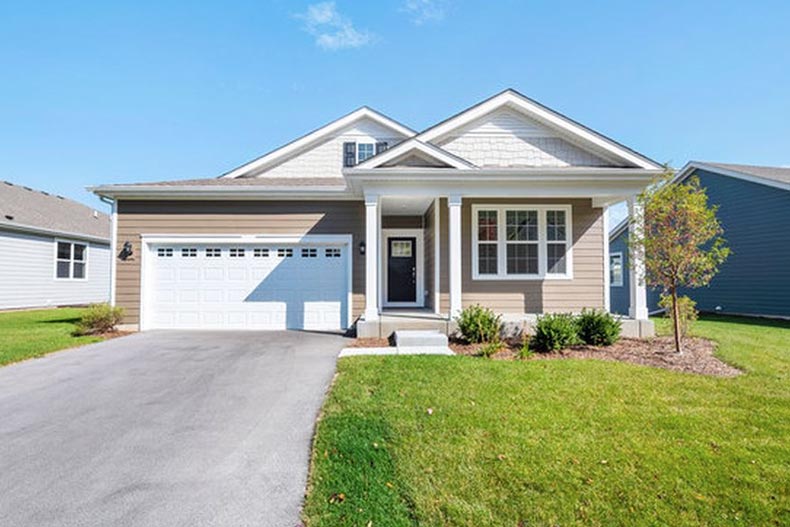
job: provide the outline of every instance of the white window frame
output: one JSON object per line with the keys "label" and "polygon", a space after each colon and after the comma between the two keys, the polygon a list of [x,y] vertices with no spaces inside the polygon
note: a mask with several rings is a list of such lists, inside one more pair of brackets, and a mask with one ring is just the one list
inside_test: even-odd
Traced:
{"label": "white window frame", "polygon": [[[357,165],[376,155],[376,142],[356,142],[356,147]],[[360,156],[361,151],[360,146],[367,145],[372,147],[371,155],[365,159],[361,159]]]}
{"label": "white window frame", "polygon": [[[53,276],[55,280],[62,281],[88,281],[90,243],[83,241],[58,238],[54,238],[54,263]],[[70,244],[69,271],[69,277],[58,277],[57,268],[60,261],[66,261],[58,258],[58,243],[66,243]],[[74,278],[74,246],[75,244],[84,246],[85,248],[83,264],[84,264],[84,276],[81,278]]]}
{"label": "white window frame", "polygon": [[[624,287],[624,260],[622,252],[612,252],[609,256],[610,261],[609,262],[610,285],[613,287]],[[620,274],[619,281],[613,280],[612,273],[612,262],[615,258],[619,258],[620,262]]]}
{"label": "white window frame", "polygon": [[[472,205],[471,223],[472,239],[471,255],[472,261],[472,279],[477,281],[528,280],[573,280],[573,258],[572,251],[573,241],[572,224],[572,206],[567,204],[545,205],[515,204],[493,204],[477,203]],[[506,214],[507,210],[530,211],[536,211],[538,215],[538,274],[506,274],[507,266],[506,257],[507,253]],[[497,211],[497,274],[480,274],[478,266],[478,211],[493,210]],[[548,273],[547,229],[546,212],[551,211],[564,211],[566,223],[566,273]]]}

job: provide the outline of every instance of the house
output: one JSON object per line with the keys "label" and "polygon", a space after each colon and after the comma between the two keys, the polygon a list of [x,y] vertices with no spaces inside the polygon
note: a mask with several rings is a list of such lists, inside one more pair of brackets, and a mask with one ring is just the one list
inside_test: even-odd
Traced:
{"label": "house", "polygon": [[[512,90],[507,90],[419,132],[365,106],[217,178],[98,186],[91,190],[113,202],[114,245],[129,247],[127,254],[114,262],[113,301],[126,309],[126,322],[143,328],[216,328],[336,330],[355,326],[359,335],[377,335],[418,320],[445,322],[467,305],[478,303],[504,314],[506,319],[525,322],[538,313],[608,307],[608,244],[605,208],[610,204],[633,198],[662,170],[658,163]],[[644,305],[635,312],[628,331],[640,334],[651,331]],[[644,289],[635,284],[636,296],[644,300]]]}
{"label": "house", "polygon": [[79,305],[108,301],[110,294],[110,244],[111,224],[109,216],[66,198],[0,180],[0,309],[14,309],[53,306]]}
{"label": "house", "polygon": [[[710,204],[719,206],[717,217],[721,223],[731,254],[707,287],[681,291],[696,301],[699,311],[774,317],[790,317],[790,232],[785,228],[790,222],[790,168],[754,166],[691,161],[675,175],[674,181],[683,181],[692,176],[697,176],[709,199]],[[627,240],[627,220],[616,227],[610,234],[611,304],[613,312],[624,314],[629,313],[629,277],[627,271],[628,261]],[[659,291],[647,291],[649,311],[658,311]],[[769,256],[766,247],[774,247]]]}

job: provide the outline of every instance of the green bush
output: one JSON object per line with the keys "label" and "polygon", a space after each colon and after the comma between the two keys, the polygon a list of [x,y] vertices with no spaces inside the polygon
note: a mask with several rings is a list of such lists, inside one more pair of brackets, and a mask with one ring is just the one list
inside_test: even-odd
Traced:
{"label": "green bush", "polygon": [[[691,326],[698,319],[698,313],[696,309],[696,302],[687,296],[679,296],[677,300],[678,302],[679,320],[680,336],[685,338]],[[672,307],[672,295],[662,295],[659,302],[659,307],[665,310],[667,317],[674,320],[674,315]]]}
{"label": "green bush", "polygon": [[456,320],[458,325],[459,331],[463,339],[470,343],[497,342],[499,341],[503,325],[500,316],[495,314],[492,310],[483,307],[479,305],[473,305],[462,310]]}
{"label": "green bush", "polygon": [[76,333],[79,335],[87,335],[105,333],[113,331],[121,321],[123,316],[123,308],[110,306],[109,304],[104,303],[102,304],[91,304],[85,311],[80,320],[76,325]]}
{"label": "green bush", "polygon": [[544,352],[556,351],[579,343],[578,334],[578,327],[574,316],[569,313],[539,315],[535,328],[535,334],[532,340],[532,347],[539,351]]}
{"label": "green bush", "polygon": [[584,343],[596,346],[608,346],[613,344],[619,340],[621,332],[621,322],[609,313],[604,311],[592,309],[584,309],[581,314],[576,320],[578,331],[578,337]]}
{"label": "green bush", "polygon": [[517,353],[518,359],[525,360],[531,357],[534,354],[530,348],[530,337],[526,334],[522,334],[522,343]]}
{"label": "green bush", "polygon": [[490,358],[501,350],[503,346],[502,342],[498,341],[493,341],[485,344],[479,349],[478,353],[481,357]]}

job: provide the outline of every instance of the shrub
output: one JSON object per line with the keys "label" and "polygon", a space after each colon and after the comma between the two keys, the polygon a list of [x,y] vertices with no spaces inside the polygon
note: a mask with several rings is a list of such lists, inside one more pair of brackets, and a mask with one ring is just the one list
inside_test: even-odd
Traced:
{"label": "shrub", "polygon": [[609,313],[601,310],[593,310],[584,309],[581,314],[577,319],[578,337],[584,343],[596,346],[608,346],[613,344],[620,338],[621,330],[621,322]]}
{"label": "shrub", "polygon": [[503,325],[500,316],[495,314],[492,310],[483,307],[479,305],[474,305],[463,309],[457,318],[458,327],[461,335],[467,342],[472,343],[495,342],[499,341],[500,335]]}
{"label": "shrub", "polygon": [[536,350],[544,352],[555,351],[565,348],[578,343],[578,327],[574,316],[569,313],[560,313],[558,314],[550,314],[539,316],[535,328],[535,334],[532,340],[532,345]]}
{"label": "shrub", "polygon": [[101,304],[91,304],[85,311],[81,319],[77,324],[76,333],[80,335],[87,335],[103,333],[113,331],[120,322],[123,316],[123,308],[119,307],[113,307],[108,304],[105,303]]}
{"label": "shrub", "polygon": [[522,336],[522,343],[517,353],[517,357],[522,360],[530,358],[534,354],[530,348],[530,338],[525,332]]}
{"label": "shrub", "polygon": [[[698,313],[696,309],[696,302],[687,296],[679,296],[677,299],[678,304],[680,336],[685,338],[691,326],[698,319]],[[662,295],[659,302],[659,307],[665,310],[668,317],[674,321],[674,313],[672,307],[672,295]]]}
{"label": "shrub", "polygon": [[502,349],[503,345],[501,341],[495,341],[484,344],[478,351],[479,355],[486,358],[490,358]]}

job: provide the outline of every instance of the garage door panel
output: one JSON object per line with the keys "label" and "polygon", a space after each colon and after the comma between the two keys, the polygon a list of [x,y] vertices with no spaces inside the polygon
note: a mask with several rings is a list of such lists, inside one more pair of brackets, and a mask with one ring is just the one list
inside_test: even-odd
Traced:
{"label": "garage door panel", "polygon": [[210,245],[179,244],[153,247],[154,278],[150,321],[154,327],[168,328],[243,329],[295,329],[336,330],[347,326],[347,250],[341,247],[307,246],[280,247],[273,245],[254,245],[244,247],[216,244]]}

